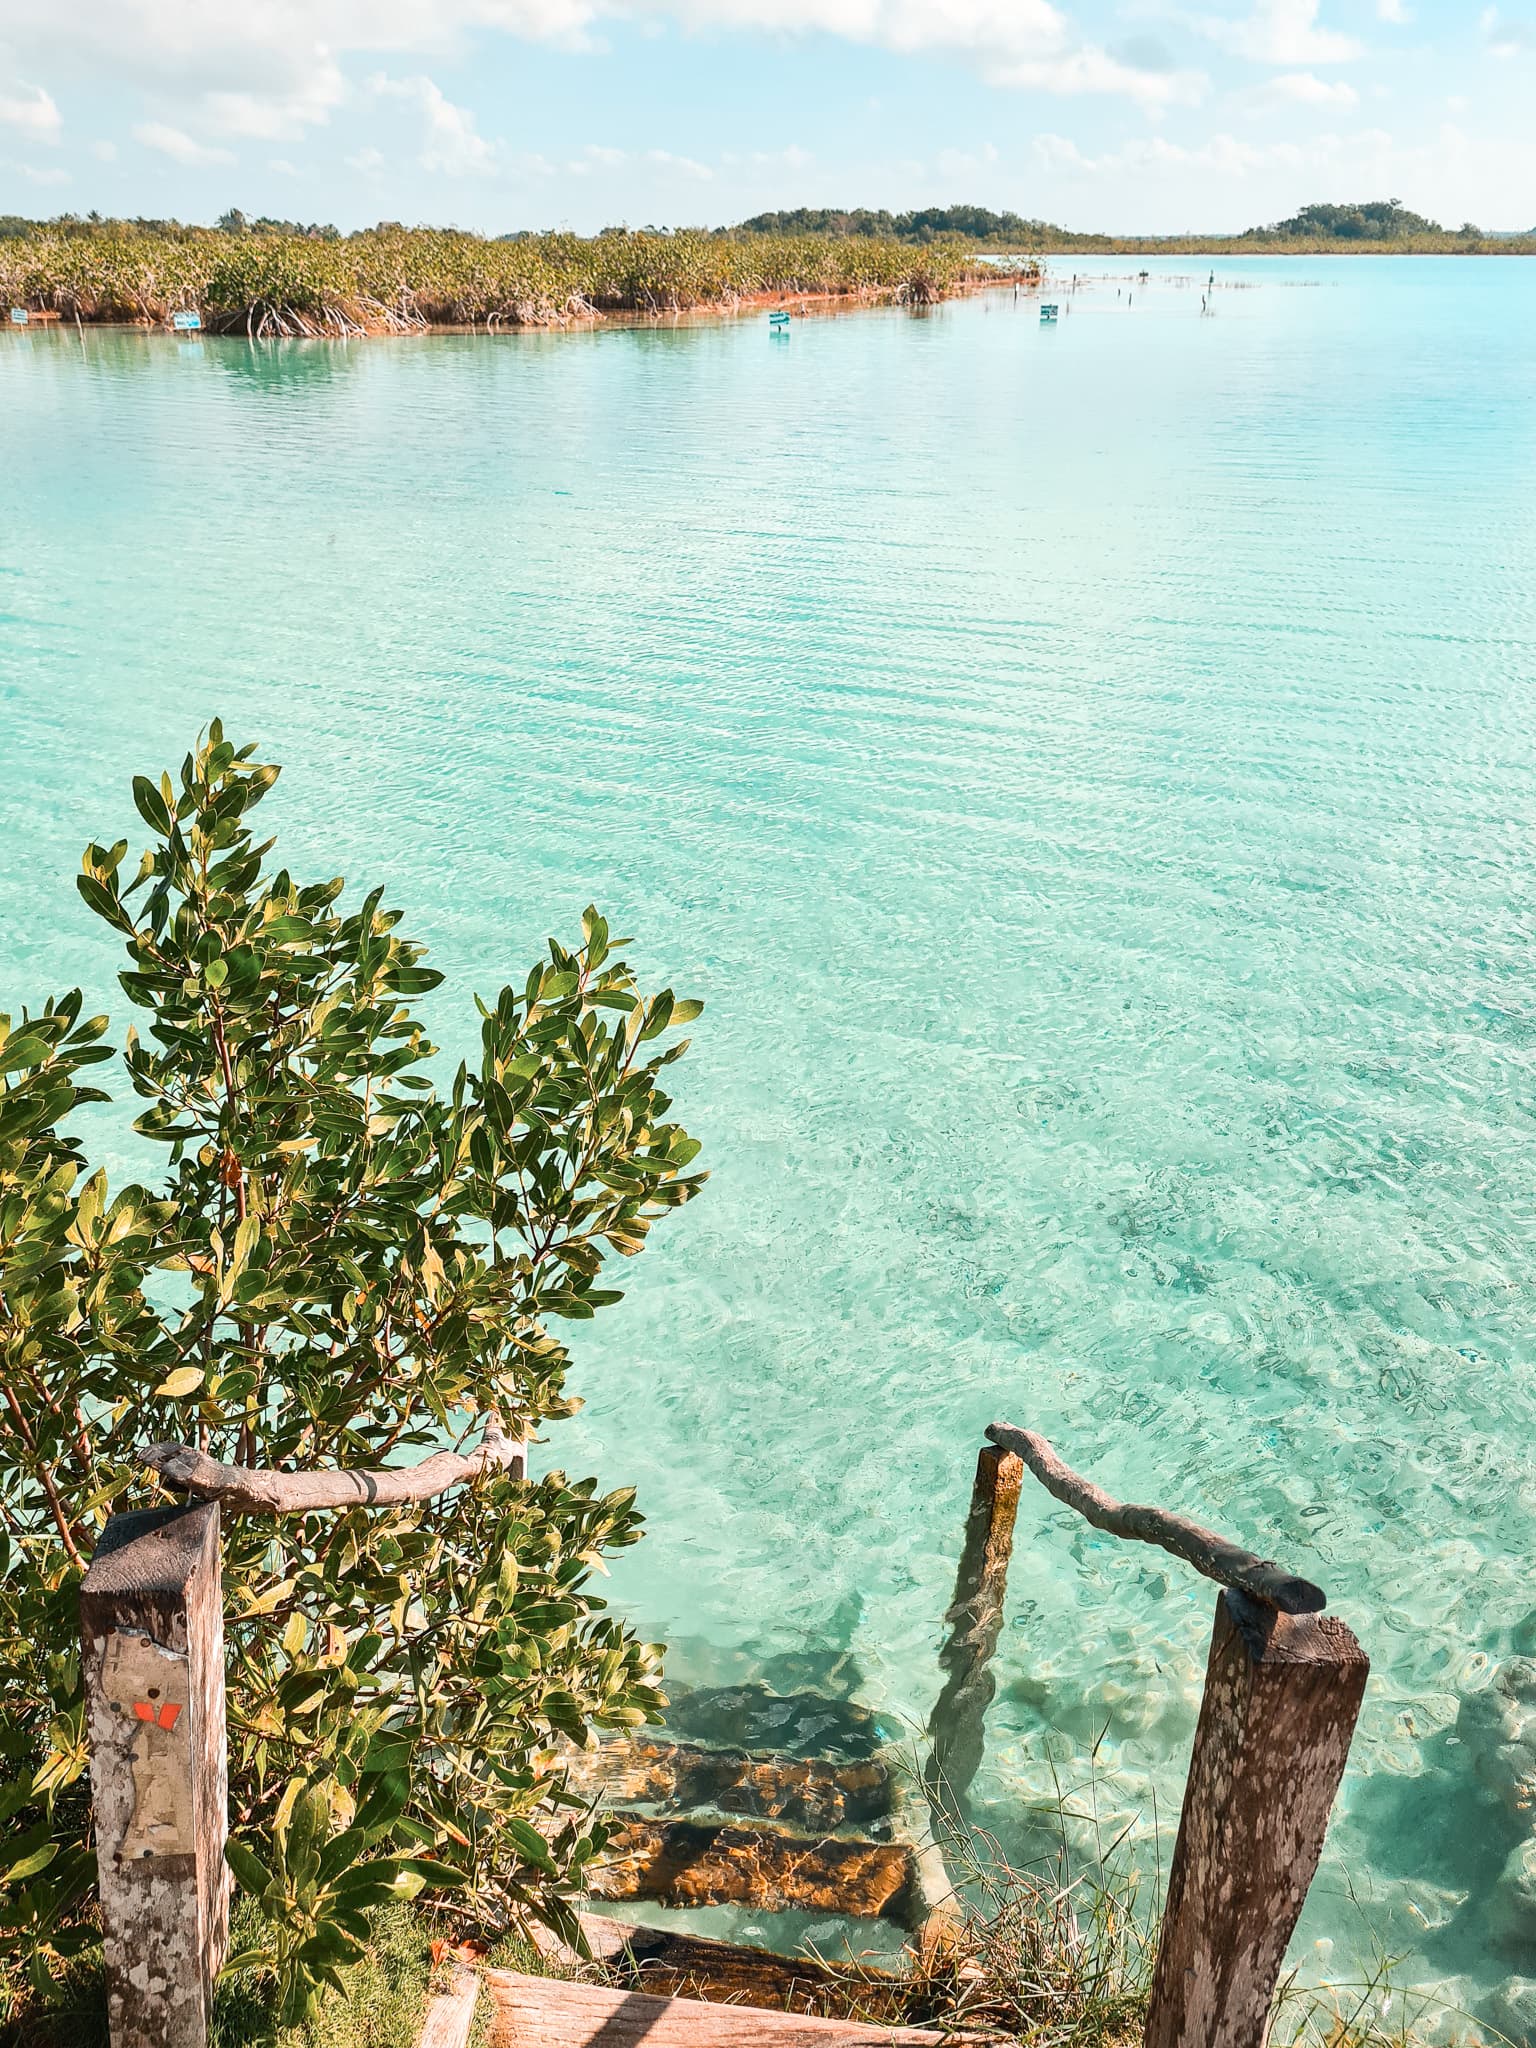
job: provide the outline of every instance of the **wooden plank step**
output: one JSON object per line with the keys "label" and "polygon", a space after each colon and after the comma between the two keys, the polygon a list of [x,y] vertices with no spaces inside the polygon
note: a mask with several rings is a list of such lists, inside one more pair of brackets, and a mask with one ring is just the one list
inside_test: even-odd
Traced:
{"label": "wooden plank step", "polygon": [[483,1974],[495,2003],[488,2048],[942,2048],[956,2037],[925,2029],[878,2026],[584,1985],[489,1969]]}
{"label": "wooden plank step", "polygon": [[[874,2018],[895,2025],[901,2016],[908,1983],[906,1975],[867,1965],[840,1966],[803,1956],[787,1956],[755,1947],[739,1945],[672,1928],[660,1928],[583,1912],[577,1918],[594,1962],[601,1965],[610,1987],[643,1989],[659,1996],[697,1998],[820,2015],[857,2001]],[[543,1953],[567,1967],[579,1963],[574,1951],[545,1929],[535,1928],[532,1938]]]}
{"label": "wooden plank step", "polygon": [[449,1988],[434,1995],[429,1999],[417,2048],[466,2048],[482,1986],[481,1979],[475,1970],[456,1963]]}

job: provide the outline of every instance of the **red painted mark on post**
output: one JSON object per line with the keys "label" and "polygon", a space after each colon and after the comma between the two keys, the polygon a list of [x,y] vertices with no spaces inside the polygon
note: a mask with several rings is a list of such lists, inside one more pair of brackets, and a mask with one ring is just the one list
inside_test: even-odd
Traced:
{"label": "red painted mark on post", "polygon": [[168,1731],[173,1729],[182,1709],[180,1704],[166,1703],[157,1710],[151,1702],[139,1701],[134,1703],[134,1713],[140,1721],[154,1725]]}

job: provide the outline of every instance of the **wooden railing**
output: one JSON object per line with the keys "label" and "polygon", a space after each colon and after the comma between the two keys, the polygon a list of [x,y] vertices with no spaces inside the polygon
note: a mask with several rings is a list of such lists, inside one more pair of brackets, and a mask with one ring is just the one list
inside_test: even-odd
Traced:
{"label": "wooden railing", "polygon": [[978,1465],[942,1665],[947,1679],[931,1722],[930,1799],[950,1824],[965,1823],[969,1790],[983,1756],[985,1714],[996,1687],[990,1667],[1002,1622],[1007,1572],[1025,1472],[1101,1531],[1165,1549],[1220,1585],[1202,1702],[1164,1910],[1145,2036],[1146,2048],[1262,2048],[1285,1952],[1316,1868],[1368,1677],[1368,1660],[1348,1626],[1328,1614],[1322,1590],[1177,1513],[1117,1502],[1062,1462],[1043,1437],[1001,1421],[990,1426]]}
{"label": "wooden railing", "polygon": [[[1175,1513],[1118,1503],[1064,1464],[1041,1436],[997,1422],[980,1454],[943,1661],[945,1684],[931,1722],[930,1801],[952,1823],[962,1824],[982,1752],[1015,1526],[1026,1472],[1101,1531],[1163,1548],[1220,1585],[1202,1705],[1168,1890],[1146,2030],[1146,2048],[1261,2048],[1279,1972],[1317,1861],[1363,1694],[1368,1662],[1347,1626],[1327,1614],[1321,1589]],[[370,1473],[279,1474],[225,1466],[183,1446],[150,1446],[142,1461],[195,1503],[111,1519],[81,1588],[82,1630],[112,2048],[206,2048],[212,1986],[227,1943],[226,1768],[219,1511],[276,1515],[425,1499],[493,1468],[525,1472],[525,1449],[489,1422],[477,1450],[437,1454],[418,1466]]]}
{"label": "wooden railing", "polygon": [[505,1436],[491,1417],[478,1447],[467,1454],[440,1451],[415,1466],[381,1470],[287,1474],[222,1464],[176,1443],[148,1446],[139,1459],[169,1486],[194,1496],[193,1504],[110,1517],[81,1586],[83,1660],[111,2048],[206,2048],[213,1987],[228,1941],[227,1765],[219,1511],[277,1515],[425,1501],[490,1469],[526,1476],[526,1445]]}

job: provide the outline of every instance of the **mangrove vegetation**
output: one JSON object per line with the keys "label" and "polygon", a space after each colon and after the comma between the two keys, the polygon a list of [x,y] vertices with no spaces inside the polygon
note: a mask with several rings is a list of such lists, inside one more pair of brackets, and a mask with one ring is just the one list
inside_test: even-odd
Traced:
{"label": "mangrove vegetation", "polygon": [[166,324],[178,313],[197,313],[209,330],[264,336],[406,332],[429,327],[549,326],[607,314],[662,314],[697,309],[729,310],[762,299],[825,297],[928,304],[999,274],[958,241],[918,248],[893,239],[608,230],[592,238],[562,233],[488,239],[462,231],[384,225],[344,237],[282,224],[254,229],[240,216],[213,230],[177,224],[58,220],[0,240],[0,295],[7,304],[77,322]]}

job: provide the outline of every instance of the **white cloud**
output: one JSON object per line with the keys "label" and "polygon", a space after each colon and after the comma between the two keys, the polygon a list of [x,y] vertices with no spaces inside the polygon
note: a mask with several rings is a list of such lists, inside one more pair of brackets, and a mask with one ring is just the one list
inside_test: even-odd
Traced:
{"label": "white cloud", "polygon": [[[648,165],[664,172],[698,181],[711,181],[715,174],[710,166],[696,159],[658,147],[634,153],[611,147],[588,144],[582,157],[565,165],[566,172],[579,176],[589,175],[596,170],[612,170],[629,165]],[[810,162],[809,157],[797,150],[791,149],[754,159],[763,163]],[[553,170],[542,158],[520,159],[524,169],[536,167],[541,174]],[[728,152],[722,160],[729,165],[741,160]]]}
{"label": "white cloud", "polygon": [[300,173],[297,166],[286,158],[274,158],[269,160],[269,169],[278,174],[287,177],[299,177]]}
{"label": "white cloud", "polygon": [[1492,53],[1502,58],[1528,54],[1536,50],[1536,25],[1525,20],[1502,15],[1495,7],[1487,7],[1480,18],[1480,27]]}
{"label": "white cloud", "polygon": [[1096,46],[1085,45],[1063,53],[1026,61],[999,64],[989,68],[986,75],[993,84],[1044,91],[1056,95],[1107,94],[1127,97],[1153,112],[1173,104],[1197,105],[1204,96],[1209,82],[1205,73],[1191,70],[1149,69],[1129,64]]}
{"label": "white cloud", "polygon": [[608,0],[31,0],[5,0],[4,42],[20,61],[52,60],[109,82],[116,93],[140,93],[163,103],[173,96],[177,114],[195,133],[247,135],[272,141],[324,123],[349,92],[345,68],[348,58],[455,52],[476,29],[489,28],[544,42],[576,43]]}
{"label": "white cloud", "polygon": [[1394,25],[1404,25],[1412,20],[1412,13],[1402,0],[1377,0],[1376,10],[1379,20]]}
{"label": "white cloud", "polygon": [[[1211,214],[1214,195],[1234,229],[1284,217],[1320,191],[1374,190],[1403,194],[1406,204],[1454,224],[1468,218],[1510,227],[1508,192],[1529,191],[1536,182],[1536,136],[1513,140],[1471,132],[1448,122],[1403,140],[1380,128],[1330,132],[1305,139],[1261,143],[1222,133],[1186,146],[1159,137],[1139,138],[1095,156],[1062,135],[1039,135],[1034,149],[1042,174],[1042,209],[1076,206],[1117,225],[1129,219],[1155,219],[1166,231],[1196,223],[1204,227],[1223,224]],[[1215,180],[1231,189],[1222,202]]]}
{"label": "white cloud", "polygon": [[1354,136],[1324,135],[1303,143],[1288,141],[1257,145],[1222,132],[1195,146],[1177,144],[1160,137],[1134,139],[1118,149],[1093,158],[1081,152],[1075,143],[1058,135],[1045,134],[1035,137],[1035,154],[1044,168],[1102,178],[1134,177],[1139,179],[1171,172],[1188,172],[1239,180],[1273,170],[1307,171],[1334,166],[1342,159],[1376,159],[1392,139],[1380,131],[1365,131]]}
{"label": "white cloud", "polygon": [[116,159],[118,152],[115,142],[102,138],[91,145],[91,154],[103,162],[111,162]]}
{"label": "white cloud", "polygon": [[38,167],[22,163],[9,166],[18,172],[22,178],[35,185],[48,186],[62,185],[70,182],[70,172],[58,167]]}
{"label": "white cloud", "polygon": [[1069,18],[1049,0],[604,0],[614,13],[653,11],[675,14],[686,28],[751,28],[780,33],[823,33],[905,54],[940,51],[970,60],[991,84],[1063,95],[1102,94],[1124,96],[1152,110],[1173,103],[1193,103],[1203,95],[1206,83],[1202,74],[1137,63],[1132,55],[1116,54],[1076,36]]}
{"label": "white cloud", "polygon": [[1213,41],[1232,54],[1259,63],[1295,67],[1346,62],[1362,55],[1362,46],[1354,38],[1318,25],[1320,0],[1254,0],[1247,18],[1203,17],[1196,25]]}
{"label": "white cloud", "polygon": [[35,138],[50,142],[57,141],[63,118],[53,98],[41,87],[22,88],[25,95],[0,94],[0,123],[22,130]]}
{"label": "white cloud", "polygon": [[365,178],[371,178],[377,172],[383,170],[385,161],[383,149],[359,149],[356,155],[342,158],[349,171],[361,171]]}
{"label": "white cloud", "polygon": [[946,149],[940,152],[936,160],[936,167],[940,176],[952,182],[975,177],[998,162],[1000,153],[991,142],[984,144],[977,150]]}
{"label": "white cloud", "polygon": [[300,137],[310,127],[325,124],[334,108],[346,101],[350,89],[338,64],[326,53],[317,51],[312,69],[296,81],[290,90],[276,92],[212,89],[203,96],[201,118],[221,132],[270,141]]}
{"label": "white cloud", "polygon": [[[349,96],[349,61],[461,56],[471,35],[488,30],[569,48],[592,48],[604,21],[624,21],[644,29],[670,23],[701,33],[733,28],[782,35],[821,34],[905,54],[946,54],[968,62],[993,83],[1067,95],[1100,94],[1125,97],[1149,109],[1199,98],[1204,83],[1197,75],[1139,61],[1134,50],[1111,50],[1081,36],[1055,0],[258,0],[5,0],[7,43],[19,60],[93,70],[117,91],[147,95],[152,114],[168,103],[193,135],[279,140],[324,124]],[[444,140],[445,154],[465,162],[466,146]]]}
{"label": "white cloud", "polygon": [[1294,72],[1274,76],[1254,95],[1256,102],[1270,105],[1351,106],[1358,104],[1359,95],[1354,87],[1343,81],[1326,81],[1309,72]]}
{"label": "white cloud", "polygon": [[692,179],[708,181],[715,175],[710,168],[697,160],[662,149],[656,148],[645,152],[645,161],[658,167]]}
{"label": "white cloud", "polygon": [[233,163],[236,159],[230,151],[201,144],[181,130],[161,122],[148,122],[136,125],[132,132],[135,139],[145,147],[165,155],[186,166],[204,166]]}
{"label": "white cloud", "polygon": [[1064,46],[1071,38],[1066,18],[1050,0],[614,0],[611,13],[672,13],[686,26],[704,28],[753,28],[782,33],[820,32],[905,52],[943,48],[997,58]]}
{"label": "white cloud", "polygon": [[417,161],[426,171],[454,177],[495,175],[501,166],[502,146],[479,135],[473,112],[448,100],[434,80],[423,74],[397,80],[378,73],[369,83],[373,93],[418,101],[425,120],[425,138]]}

